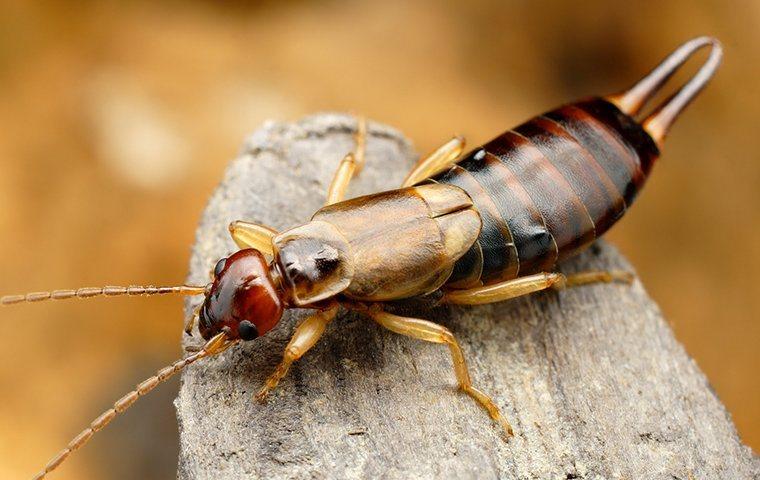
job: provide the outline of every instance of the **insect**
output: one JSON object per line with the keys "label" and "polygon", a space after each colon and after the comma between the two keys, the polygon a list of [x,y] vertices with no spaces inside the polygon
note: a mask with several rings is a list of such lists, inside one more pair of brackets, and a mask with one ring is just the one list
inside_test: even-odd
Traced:
{"label": "insect", "polygon": [[[204,296],[201,305],[184,327],[189,335],[197,328],[205,343],[200,349],[162,369],[120,399],[79,434],[34,477],[43,478],[139,398],[192,363],[221,352],[242,341],[251,341],[271,330],[289,307],[315,310],[296,328],[279,364],[255,397],[263,401],[285,376],[292,364],[314,346],[340,308],[361,312],[392,332],[449,347],[459,388],[482,406],[510,437],[512,428],[491,397],[473,386],[462,350],[450,330],[433,322],[399,315],[399,305],[477,305],[502,301],[546,289],[560,289],[599,282],[630,282],[630,273],[618,271],[589,271],[566,276],[556,271],[557,263],[578,253],[609,229],[628,209],[647,178],[671,125],[715,73],[723,54],[718,40],[701,36],[683,44],[640,81],[622,93],[582,100],[542,114],[464,155],[464,139],[456,137],[413,166],[400,188],[344,201],[348,183],[360,171],[365,159],[366,123],[359,119],[355,147],[340,163],[327,192],[327,203],[305,224],[280,232],[261,225],[236,220],[229,231],[239,250],[215,264],[208,285],[106,287],[34,293],[2,297],[1,305],[99,296],[180,294]],[[634,117],[691,55],[703,47],[711,47],[709,56],[696,74],[641,122]]]}

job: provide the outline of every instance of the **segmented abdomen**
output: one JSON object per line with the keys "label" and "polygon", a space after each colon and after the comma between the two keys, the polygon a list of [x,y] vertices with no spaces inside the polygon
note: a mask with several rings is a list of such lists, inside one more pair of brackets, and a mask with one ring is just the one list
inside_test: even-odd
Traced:
{"label": "segmented abdomen", "polygon": [[466,155],[451,169],[428,180],[460,186],[470,195],[483,220],[483,227],[477,243],[458,261],[448,284],[457,287],[467,287],[483,283],[487,284],[554,269],[556,263],[582,250],[612,226],[625,212],[642,186],[659,151],[653,141],[637,122],[604,99],[597,98],[564,106],[535,118],[496,138]]}

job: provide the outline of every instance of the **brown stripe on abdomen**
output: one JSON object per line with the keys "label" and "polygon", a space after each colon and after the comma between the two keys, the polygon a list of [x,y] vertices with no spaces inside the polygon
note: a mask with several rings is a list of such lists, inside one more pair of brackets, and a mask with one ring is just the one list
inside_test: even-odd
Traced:
{"label": "brown stripe on abdomen", "polygon": [[485,149],[500,158],[516,176],[531,198],[543,217],[550,233],[554,238],[558,247],[560,260],[574,253],[594,240],[594,225],[586,208],[571,186],[561,173],[546,157],[539,148],[524,136],[514,131],[509,131],[485,145]]}
{"label": "brown stripe on abdomen", "polygon": [[574,105],[566,105],[545,115],[562,125],[586,150],[590,152],[609,177],[625,200],[626,206],[631,205],[638,192],[644,184],[645,176],[641,168],[636,150],[631,146],[626,144],[620,135],[587,112]]}
{"label": "brown stripe on abdomen", "polygon": [[625,201],[592,155],[581,145],[558,123],[546,117],[538,117],[517,128],[518,132],[527,137],[562,174],[583,203],[591,218],[594,228],[595,237],[605,232],[625,210]]}
{"label": "brown stripe on abdomen", "polygon": [[653,141],[637,122],[603,99],[591,99],[551,111],[504,134],[464,156],[452,169],[429,180],[452,184],[463,188],[471,197],[482,218],[482,229],[476,246],[458,261],[448,285],[457,288],[472,284],[479,273],[484,283],[493,283],[542,271],[553,270],[555,263],[578,252],[607,230],[627,209],[644,183],[654,161],[659,153]]}
{"label": "brown stripe on abdomen", "polygon": [[512,235],[519,261],[518,274],[521,276],[553,269],[558,257],[558,247],[547,227],[542,215],[517,177],[502,160],[485,150],[483,155],[474,155],[460,163],[460,166],[470,172],[492,199],[502,218],[506,223]]}
{"label": "brown stripe on abdomen", "polygon": [[638,161],[645,179],[649,174],[652,166],[660,151],[652,139],[634,119],[620,111],[616,106],[601,98],[594,98],[576,103],[575,105],[597,119],[616,134],[636,152]]}
{"label": "brown stripe on abdomen", "polygon": [[[478,239],[482,253],[483,262],[481,281],[493,278],[513,278],[517,277],[518,263],[517,252],[509,229],[506,223],[502,218],[495,201],[470,172],[460,164],[433,179],[438,182],[450,184],[460,187],[470,195],[476,208],[481,215],[482,225],[481,233]],[[450,281],[459,280],[454,278]]]}

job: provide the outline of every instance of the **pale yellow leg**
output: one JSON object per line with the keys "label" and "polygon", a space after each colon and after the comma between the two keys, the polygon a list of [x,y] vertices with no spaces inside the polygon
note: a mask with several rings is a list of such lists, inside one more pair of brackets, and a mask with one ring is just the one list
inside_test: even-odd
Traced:
{"label": "pale yellow leg", "polygon": [[608,283],[617,282],[629,284],[633,283],[634,277],[631,272],[616,270],[611,271],[588,271],[567,275],[564,287],[571,287],[597,283]]}
{"label": "pale yellow leg", "polygon": [[499,302],[528,294],[549,288],[560,289],[594,283],[622,282],[629,283],[633,280],[632,273],[623,271],[589,271],[566,276],[560,273],[541,273],[499,283],[492,285],[464,290],[453,290],[446,292],[442,301],[446,303],[470,305],[475,305]]}
{"label": "pale yellow leg", "polygon": [[299,359],[310,349],[316,344],[324,332],[326,327],[337,313],[339,307],[335,306],[319,312],[306,318],[298,327],[284,351],[283,359],[266,381],[264,385],[256,395],[257,401],[263,401],[287,373],[292,363]]}
{"label": "pale yellow leg", "polygon": [[352,178],[360,172],[363,167],[365,159],[367,129],[366,121],[363,117],[359,117],[357,121],[357,130],[355,136],[356,145],[355,150],[344,157],[334,175],[327,193],[326,205],[328,205],[342,201],[345,197],[346,190]]}
{"label": "pale yellow leg", "polygon": [[231,235],[238,247],[242,249],[252,248],[268,255],[273,255],[272,239],[278,232],[266,226],[240,221],[234,221],[228,227]]}
{"label": "pale yellow leg", "polygon": [[465,147],[465,138],[457,136],[426,157],[421,158],[408,174],[401,186],[407,187],[432,176],[451,166],[462,153]]}
{"label": "pale yellow leg", "polygon": [[420,319],[397,316],[380,310],[371,309],[368,314],[382,326],[394,332],[407,336],[429,342],[447,344],[451,352],[455,373],[461,390],[466,393],[486,409],[492,419],[498,422],[504,429],[509,437],[513,434],[510,424],[501,414],[498,407],[491,398],[479,390],[473,387],[462,350],[452,333],[446,328],[435,323]]}
{"label": "pale yellow leg", "polygon": [[199,317],[199,311],[201,307],[199,306],[194,312],[190,319],[189,318],[185,324],[184,329],[184,330],[187,335],[192,335],[192,331]]}

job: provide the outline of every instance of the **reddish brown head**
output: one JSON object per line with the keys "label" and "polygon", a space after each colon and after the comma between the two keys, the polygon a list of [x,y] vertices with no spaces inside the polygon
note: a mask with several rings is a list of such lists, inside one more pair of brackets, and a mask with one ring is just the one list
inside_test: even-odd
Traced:
{"label": "reddish brown head", "polygon": [[209,339],[222,331],[226,331],[230,339],[252,340],[272,329],[283,315],[283,304],[271,275],[265,257],[255,249],[245,249],[219,261],[215,267],[214,278],[199,314],[199,330],[204,339]]}

